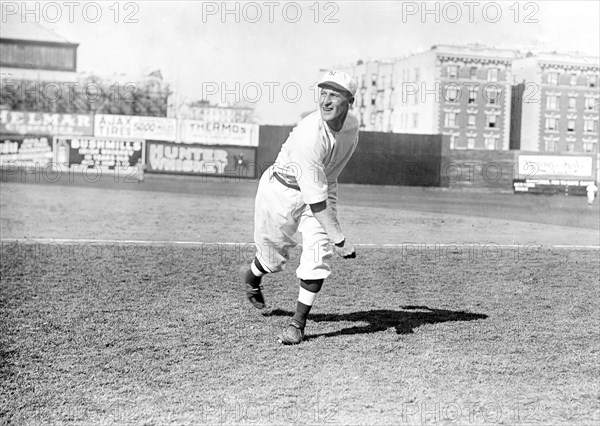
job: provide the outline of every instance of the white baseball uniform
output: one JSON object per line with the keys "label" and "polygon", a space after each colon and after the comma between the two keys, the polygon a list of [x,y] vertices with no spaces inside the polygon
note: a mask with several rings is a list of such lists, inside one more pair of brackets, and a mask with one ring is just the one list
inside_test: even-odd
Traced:
{"label": "white baseball uniform", "polygon": [[292,131],[283,145],[274,165],[265,171],[260,180],[255,202],[255,225],[254,236],[257,253],[256,258],[267,272],[277,272],[284,269],[289,256],[287,252],[298,244],[293,235],[298,231],[302,234],[302,252],[299,266],[296,272],[299,279],[306,280],[326,279],[330,274],[330,267],[325,262],[333,253],[329,246],[329,237],[318,221],[313,215],[309,205],[325,201],[335,211],[337,199],[337,179],[353,153],[358,143],[358,120],[349,112],[340,132],[333,132],[321,117],[317,110],[303,119]]}
{"label": "white baseball uniform", "polygon": [[593,204],[596,192],[598,191],[598,187],[592,181],[586,188],[587,194],[588,204]]}

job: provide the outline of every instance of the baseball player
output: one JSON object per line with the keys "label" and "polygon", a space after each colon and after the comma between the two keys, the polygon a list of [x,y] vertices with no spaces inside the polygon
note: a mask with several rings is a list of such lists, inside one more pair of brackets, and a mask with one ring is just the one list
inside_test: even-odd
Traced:
{"label": "baseball player", "polygon": [[296,275],[300,280],[299,293],[295,315],[280,337],[282,344],[298,344],[303,340],[306,321],[317,294],[330,273],[330,266],[325,262],[335,252],[344,258],[356,258],[354,245],[346,240],[338,221],[336,209],[337,195],[337,178],[354,152],[358,142],[358,121],[349,111],[358,86],[349,75],[340,71],[329,71],[318,84],[320,90],[319,109],[306,117],[293,129],[283,146],[275,162],[261,177],[255,200],[254,237],[257,252],[251,264],[242,266],[241,271],[247,297],[256,308],[262,309],[265,305],[261,284],[263,275],[283,271],[287,262],[289,249],[297,245],[294,235],[298,230],[302,235],[302,251]]}
{"label": "baseball player", "polygon": [[588,204],[588,206],[592,206],[593,204],[596,192],[598,192],[598,188],[595,183],[595,182],[592,181],[586,188]]}

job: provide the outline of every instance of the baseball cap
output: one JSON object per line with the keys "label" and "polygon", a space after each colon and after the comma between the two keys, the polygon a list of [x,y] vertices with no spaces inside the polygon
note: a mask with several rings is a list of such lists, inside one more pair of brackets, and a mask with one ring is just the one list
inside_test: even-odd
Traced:
{"label": "baseball cap", "polygon": [[322,78],[318,84],[318,87],[322,87],[326,86],[330,87],[350,93],[351,96],[354,97],[357,90],[357,84],[350,75],[342,71],[335,70],[331,70],[326,73]]}

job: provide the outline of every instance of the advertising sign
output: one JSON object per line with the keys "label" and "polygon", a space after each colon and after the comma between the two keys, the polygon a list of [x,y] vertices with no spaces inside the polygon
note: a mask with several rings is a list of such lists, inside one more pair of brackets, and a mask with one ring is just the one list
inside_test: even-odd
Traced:
{"label": "advertising sign", "polygon": [[197,143],[205,145],[228,145],[258,147],[259,126],[255,124],[223,122],[211,122],[195,120],[180,120],[179,127],[181,143]]}
{"label": "advertising sign", "polygon": [[39,135],[93,135],[93,122],[92,115],[82,114],[73,114],[53,113],[31,112],[0,110],[0,133],[4,134]]}
{"label": "advertising sign", "polygon": [[0,165],[5,165],[9,164],[28,167],[36,165],[43,167],[52,161],[52,136],[42,136],[35,135],[27,136],[17,135],[19,136],[4,136],[0,137]]}
{"label": "advertising sign", "polygon": [[554,179],[553,179],[513,179],[513,188],[515,193],[548,194],[554,194],[577,195],[581,196],[586,195],[586,188],[593,180]]}
{"label": "advertising sign", "polygon": [[233,176],[251,178],[255,178],[255,148],[218,147],[194,144],[180,144],[157,141],[147,141],[147,172],[182,174],[190,174],[224,176]]}
{"label": "advertising sign", "polygon": [[99,137],[111,137],[141,139],[149,139],[171,141],[175,141],[177,130],[176,120],[172,118],[157,117],[135,116],[96,114],[94,118],[94,136]]}
{"label": "advertising sign", "polygon": [[93,168],[101,170],[110,170],[137,171],[142,172],[145,158],[145,140],[110,138],[82,137],[56,136],[53,142],[53,150],[54,162],[60,165],[65,165],[69,168],[79,170]]}
{"label": "advertising sign", "polygon": [[576,178],[587,178],[592,177],[593,169],[593,160],[592,156],[562,156],[540,155],[519,155],[518,164],[520,178],[532,178],[537,179],[545,177],[550,177],[565,178],[569,177]]}

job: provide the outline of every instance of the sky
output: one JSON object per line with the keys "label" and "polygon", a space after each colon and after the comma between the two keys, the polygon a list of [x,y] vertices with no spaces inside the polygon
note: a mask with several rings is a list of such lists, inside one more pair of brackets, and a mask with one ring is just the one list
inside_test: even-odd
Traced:
{"label": "sky", "polygon": [[[181,100],[209,99],[214,102],[244,102],[255,107],[257,121],[261,124],[294,124],[303,112],[315,109],[315,84],[322,70],[354,63],[358,60],[400,57],[428,50],[432,45],[478,43],[497,48],[510,48],[525,51],[576,51],[595,56],[600,56],[600,1],[416,2],[409,1],[294,2],[280,1],[234,2],[118,2],[74,2],[75,6],[67,6],[67,2],[29,2],[24,5],[33,12],[26,17],[78,44],[78,71],[93,73],[122,81],[160,70]],[[2,19],[17,8],[20,13],[24,3],[3,1]]]}

